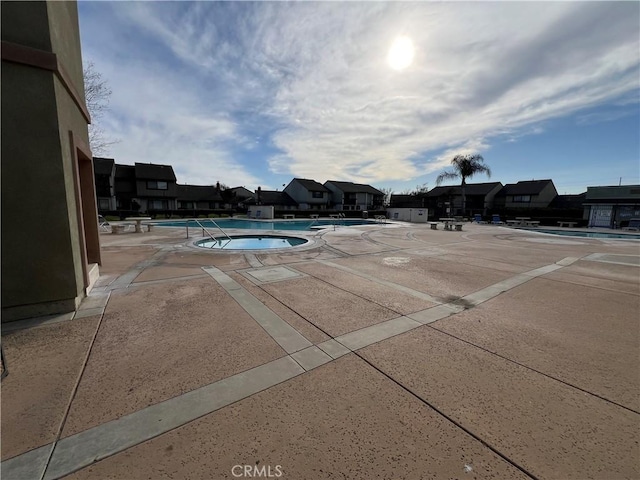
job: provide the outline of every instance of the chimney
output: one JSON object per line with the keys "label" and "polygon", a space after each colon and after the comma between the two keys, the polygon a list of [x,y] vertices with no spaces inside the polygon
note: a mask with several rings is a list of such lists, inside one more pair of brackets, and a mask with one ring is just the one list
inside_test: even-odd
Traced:
{"label": "chimney", "polygon": [[219,192],[220,192],[220,185],[219,180],[216,184],[216,191]]}
{"label": "chimney", "polygon": [[261,188],[259,185],[256,192],[257,193],[256,204],[260,205],[261,203]]}

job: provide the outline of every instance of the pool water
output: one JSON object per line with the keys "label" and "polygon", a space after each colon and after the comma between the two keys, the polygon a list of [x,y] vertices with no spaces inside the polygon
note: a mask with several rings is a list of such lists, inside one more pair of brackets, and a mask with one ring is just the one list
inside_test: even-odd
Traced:
{"label": "pool water", "polygon": [[[377,223],[371,220],[346,219],[334,220],[305,220],[275,221],[271,222],[265,221],[257,221],[237,219],[215,219],[215,223],[222,229],[244,229],[267,230],[299,230],[310,231],[312,227],[323,226],[341,225],[345,226],[364,225],[372,225]],[[179,221],[160,221],[154,225],[160,227],[164,226],[171,227],[185,227],[188,220],[181,220]],[[198,221],[206,228],[217,228],[211,219],[202,219]],[[193,221],[189,221],[189,227],[199,228],[199,225]]]}
{"label": "pool water", "polygon": [[595,238],[614,239],[621,239],[636,240],[640,239],[640,234],[620,234],[601,232],[574,231],[564,230],[556,230],[536,228],[535,229],[521,228],[517,228],[520,230],[563,236]]}
{"label": "pool water", "polygon": [[244,236],[218,237],[213,239],[199,240],[196,245],[203,248],[233,250],[252,250],[273,249],[288,248],[305,244],[308,240],[301,238],[277,236]]}

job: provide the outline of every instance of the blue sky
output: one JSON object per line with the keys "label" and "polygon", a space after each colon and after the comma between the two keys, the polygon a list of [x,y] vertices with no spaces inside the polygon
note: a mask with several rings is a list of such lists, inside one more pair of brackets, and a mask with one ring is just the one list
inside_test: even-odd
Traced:
{"label": "blue sky", "polygon": [[[398,192],[426,183],[430,189],[455,154],[481,153],[492,170],[491,180],[505,184],[523,180],[553,178],[559,193],[580,193],[592,185],[640,184],[640,2],[303,2],[79,2],[83,59],[92,62],[113,90],[109,111],[100,122],[107,136],[120,140],[107,153],[119,163],[149,162],[173,165],[179,183],[243,185],[249,188],[280,189],[294,177],[355,181]],[[401,71],[390,67],[387,54],[398,37],[408,37],[414,51],[412,63]],[[484,176],[471,181],[488,181]]]}

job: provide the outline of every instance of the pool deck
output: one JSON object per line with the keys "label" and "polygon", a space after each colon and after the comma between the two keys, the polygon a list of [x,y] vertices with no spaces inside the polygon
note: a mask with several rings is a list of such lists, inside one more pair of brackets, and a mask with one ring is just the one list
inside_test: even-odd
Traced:
{"label": "pool deck", "polygon": [[465,224],[463,232],[432,230],[426,225],[392,223],[303,233],[315,243],[285,251],[219,252],[193,247],[183,228],[159,228],[140,234],[101,234],[103,264],[98,282],[77,313],[3,324],[2,341],[9,374],[2,382],[2,479],[138,479],[147,478],[208,479],[266,477],[288,479],[451,478],[640,479],[640,242],[552,236],[488,225]]}

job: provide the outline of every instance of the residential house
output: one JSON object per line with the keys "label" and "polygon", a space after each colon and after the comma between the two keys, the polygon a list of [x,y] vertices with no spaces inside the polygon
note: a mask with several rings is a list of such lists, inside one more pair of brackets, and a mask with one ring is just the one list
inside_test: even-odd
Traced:
{"label": "residential house", "polygon": [[384,193],[369,185],[356,183],[330,180],[325,182],[324,185],[330,192],[330,203],[332,209],[339,210],[377,210],[383,208],[384,198]]}
{"label": "residential house", "polygon": [[97,157],[93,157],[93,162],[97,203],[99,213],[116,210],[115,181],[115,164],[114,159]]}
{"label": "residential house", "polygon": [[222,208],[223,200],[219,187],[211,186],[185,185],[176,185],[177,199],[176,197],[178,210],[188,209],[189,210],[210,210]]}
{"label": "residential house", "polygon": [[301,210],[313,209],[318,210],[326,209],[330,201],[330,190],[314,180],[295,178],[285,187],[284,192],[288,194],[298,205]]}
{"label": "residential house", "polygon": [[588,187],[587,190],[584,203],[584,216],[588,221],[588,227],[623,228],[628,226],[631,219],[640,219],[640,185],[627,185],[625,186],[604,186]]}
{"label": "residential house", "polygon": [[427,193],[427,206],[436,218],[449,215],[462,215],[471,217],[474,214],[488,215],[491,208],[493,209],[494,199],[504,186],[499,182],[486,182],[484,183],[471,183],[465,185],[465,207],[466,211],[462,213],[462,188],[460,185],[452,186],[443,186],[435,187]]}
{"label": "residential house", "polygon": [[425,194],[392,194],[390,199],[390,203],[389,208],[426,208],[427,202],[426,200],[427,198]]}
{"label": "residential house", "polygon": [[289,195],[285,192],[279,191],[275,191],[263,190],[259,187],[252,198],[247,199],[244,203],[246,206],[253,205],[260,205],[273,206],[275,210],[298,210],[298,203]]}
{"label": "residential house", "polygon": [[235,197],[240,201],[246,200],[253,197],[254,195],[255,194],[246,188],[241,186],[237,186],[239,187],[234,187],[227,189],[232,192]]}
{"label": "residential house", "polygon": [[586,192],[579,194],[561,195],[557,195],[551,203],[550,202],[549,208],[560,210],[583,210],[583,205],[585,201],[586,197]]}
{"label": "residential house", "polygon": [[224,196],[228,207],[233,208],[239,207],[243,207],[246,201],[254,197],[254,193],[242,186],[233,187],[226,190],[225,193],[227,193],[228,197]]}
{"label": "residential house", "polygon": [[116,199],[116,210],[132,210],[136,211],[140,209],[140,204],[135,198],[137,194],[136,191],[136,186],[135,167],[131,165],[125,165],[115,164],[114,190]]}
{"label": "residential house", "polygon": [[177,206],[176,204],[177,194],[176,177],[171,165],[165,165],[140,163],[136,162],[135,167],[136,189],[136,197],[141,207],[141,211],[166,210],[175,210]]}
{"label": "residential house", "polygon": [[514,184],[507,184],[502,189],[494,198],[494,204],[495,208],[520,209],[547,208],[557,195],[557,191],[551,179],[542,180],[520,181]]}

